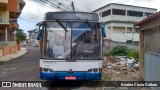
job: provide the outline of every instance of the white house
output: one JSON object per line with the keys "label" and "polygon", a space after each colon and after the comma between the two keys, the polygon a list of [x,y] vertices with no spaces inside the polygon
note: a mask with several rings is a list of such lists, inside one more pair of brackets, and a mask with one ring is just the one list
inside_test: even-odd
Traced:
{"label": "white house", "polygon": [[131,41],[138,42],[139,40],[139,33],[137,29],[133,27],[134,23],[142,20],[146,17],[157,12],[157,9],[153,8],[144,7],[136,6],[121,4],[113,3],[111,3],[107,5],[97,9],[92,12],[94,12],[99,14],[100,18],[100,20],[106,23],[106,27],[105,25],[107,37],[105,38],[107,39],[118,42],[124,42]]}

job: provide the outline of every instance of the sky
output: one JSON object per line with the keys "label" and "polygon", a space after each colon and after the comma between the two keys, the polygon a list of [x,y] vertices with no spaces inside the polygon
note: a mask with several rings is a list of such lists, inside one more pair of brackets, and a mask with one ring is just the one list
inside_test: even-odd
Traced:
{"label": "sky", "polygon": [[[44,14],[49,11],[60,11],[56,9],[51,7],[48,5],[43,3],[43,4],[41,3],[37,3],[32,0],[24,0],[26,3],[25,7],[23,9],[21,14],[19,18],[18,17],[19,28],[24,30],[27,33],[28,30],[33,30],[35,28],[35,24],[43,20]],[[97,9],[110,3],[118,3],[130,5],[141,6],[145,7],[156,8],[159,12],[160,8],[159,6],[160,0],[73,0],[75,7],[77,11],[92,12],[92,11]],[[61,6],[61,7],[69,9],[72,8],[67,6],[71,6],[70,0],[49,0],[51,1],[55,4],[58,4],[58,2],[63,3]],[[40,0],[36,0],[38,1],[40,2]]]}

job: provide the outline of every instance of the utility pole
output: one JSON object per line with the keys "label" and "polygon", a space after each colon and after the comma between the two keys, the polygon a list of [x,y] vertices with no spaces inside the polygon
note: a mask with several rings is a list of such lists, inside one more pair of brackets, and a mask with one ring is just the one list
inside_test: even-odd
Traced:
{"label": "utility pole", "polygon": [[73,0],[72,2],[72,7],[74,12],[75,11],[74,4]]}

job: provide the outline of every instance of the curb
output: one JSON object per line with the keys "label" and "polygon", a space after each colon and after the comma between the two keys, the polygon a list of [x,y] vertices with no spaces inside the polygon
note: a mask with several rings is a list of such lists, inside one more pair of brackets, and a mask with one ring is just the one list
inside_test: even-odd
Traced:
{"label": "curb", "polygon": [[28,49],[23,55],[16,57],[6,61],[0,61],[0,64],[6,63],[7,62],[12,61],[19,58],[24,56],[27,55],[28,51]]}

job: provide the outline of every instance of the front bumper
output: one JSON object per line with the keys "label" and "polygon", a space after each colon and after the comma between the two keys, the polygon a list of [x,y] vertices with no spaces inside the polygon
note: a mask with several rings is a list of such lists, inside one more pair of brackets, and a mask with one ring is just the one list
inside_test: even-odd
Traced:
{"label": "front bumper", "polygon": [[65,77],[68,76],[76,76],[76,80],[100,80],[102,75],[102,73],[95,73],[81,72],[83,71],[80,72],[76,71],[78,72],[74,72],[70,74],[71,73],[60,71],[62,72],[40,72],[40,78],[43,80],[65,80]]}

